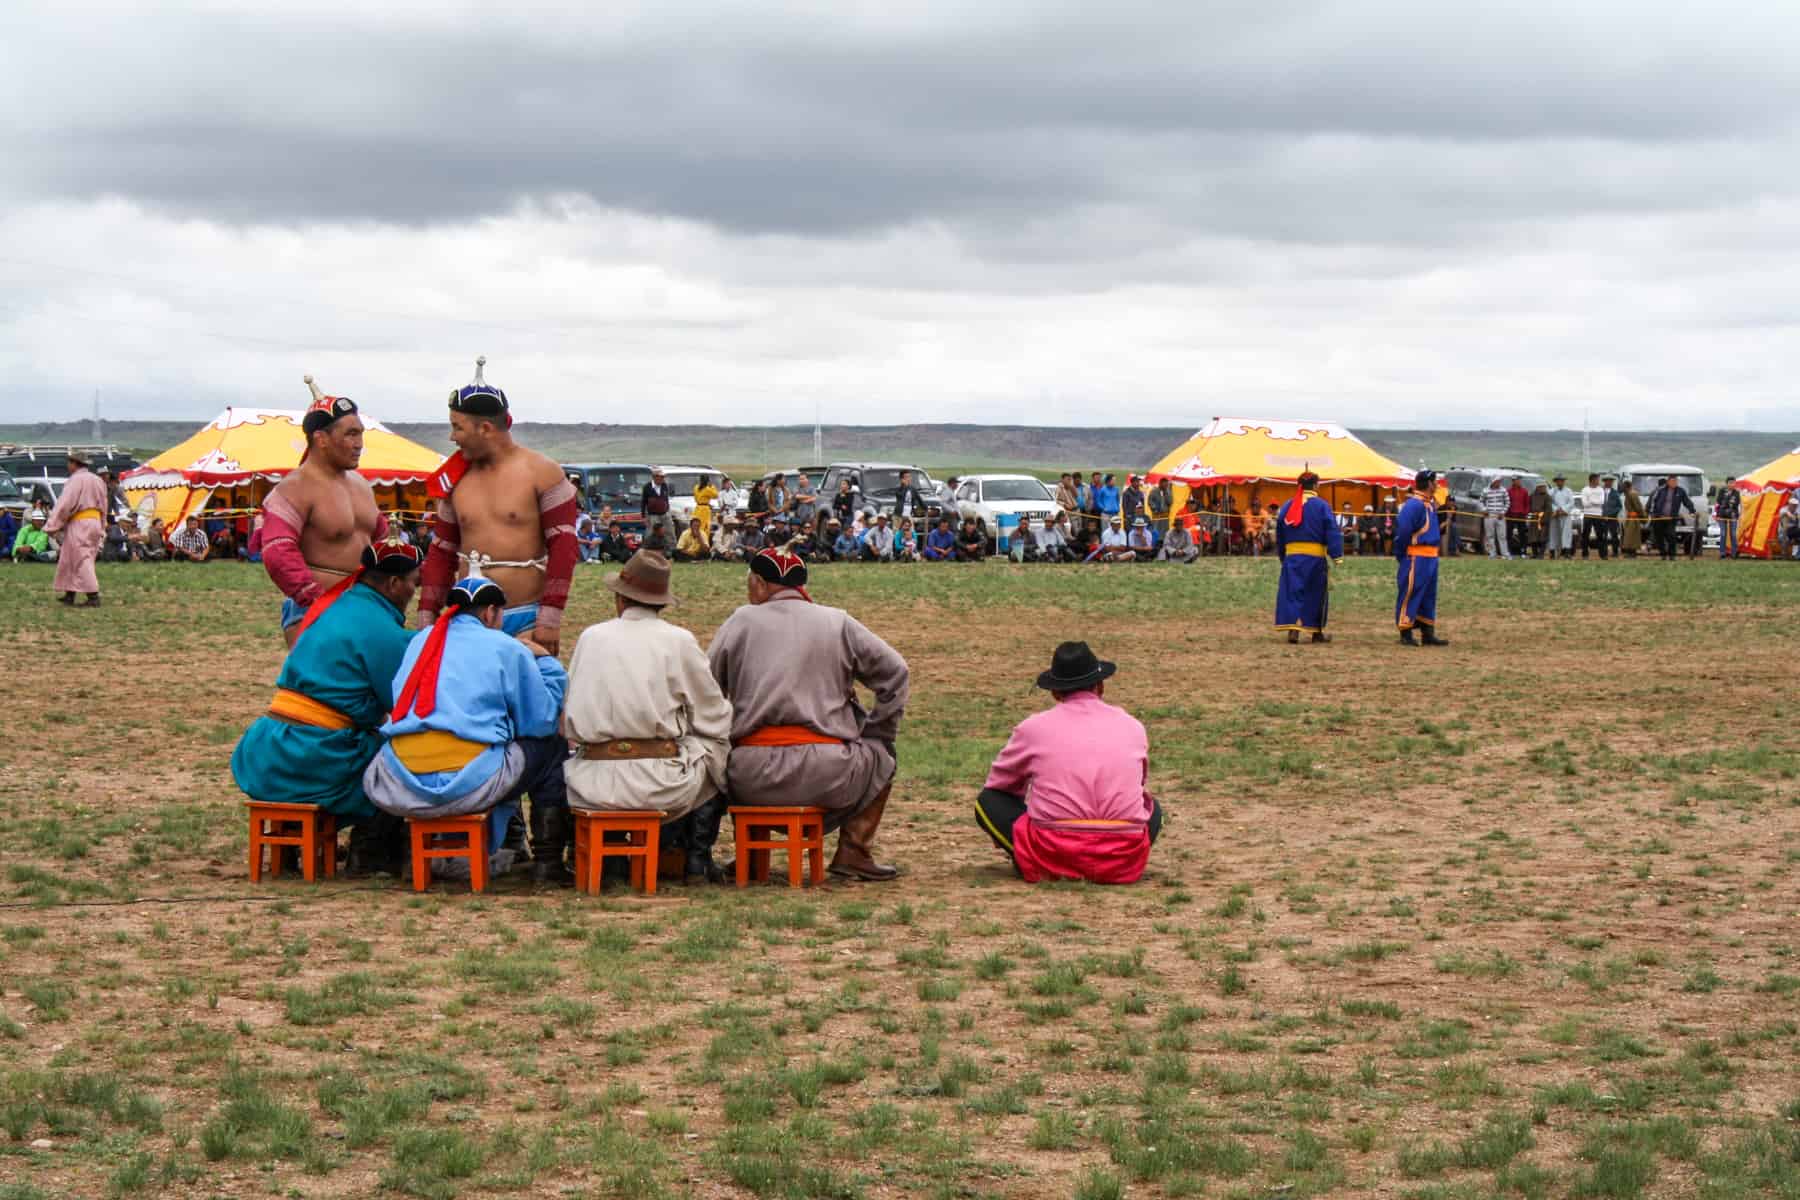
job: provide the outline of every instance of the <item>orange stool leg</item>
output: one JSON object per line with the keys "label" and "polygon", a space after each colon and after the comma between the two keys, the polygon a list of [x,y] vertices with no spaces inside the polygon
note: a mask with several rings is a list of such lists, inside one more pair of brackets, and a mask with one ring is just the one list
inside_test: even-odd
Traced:
{"label": "orange stool leg", "polygon": [[818,886],[824,882],[823,834],[822,821],[814,821],[805,829],[811,841],[807,853],[810,863],[810,878],[813,885]]}
{"label": "orange stool leg", "polygon": [[319,822],[315,819],[303,819],[298,822],[299,826],[301,871],[303,880],[309,883],[316,882],[319,862]]}
{"label": "orange stool leg", "polygon": [[322,853],[322,870],[324,878],[329,880],[336,878],[337,852],[337,822],[334,814],[322,813],[320,817],[323,837],[321,849]]}
{"label": "orange stool leg", "polygon": [[642,860],[643,889],[646,895],[655,895],[657,888],[658,875],[660,867],[660,832],[661,822],[659,818],[654,826],[646,825],[642,832],[647,847]]}
{"label": "orange stool leg", "polygon": [[477,822],[466,834],[472,891],[478,893],[484,892],[488,881],[488,860],[486,846],[486,819],[480,817]]}
{"label": "orange stool leg", "polygon": [[787,858],[789,886],[796,889],[802,886],[802,875],[805,857],[803,823],[801,818],[791,818],[787,825]]}
{"label": "orange stool leg", "polygon": [[423,892],[427,890],[429,882],[429,862],[425,855],[428,840],[424,827],[413,821],[411,828],[413,882],[415,892]]}
{"label": "orange stool leg", "polygon": [[249,876],[251,883],[260,882],[262,871],[263,848],[262,841],[262,819],[253,812],[250,817]]}

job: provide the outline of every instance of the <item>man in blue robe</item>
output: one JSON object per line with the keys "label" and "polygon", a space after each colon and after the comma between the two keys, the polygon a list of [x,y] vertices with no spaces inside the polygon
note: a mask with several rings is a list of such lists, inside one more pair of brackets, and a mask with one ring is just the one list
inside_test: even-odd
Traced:
{"label": "man in blue robe", "polygon": [[383,744],[378,729],[393,704],[393,679],[412,637],[404,621],[419,581],[421,553],[410,544],[381,542],[364,549],[361,568],[312,602],[298,628],[306,636],[298,638],[284,661],[269,708],[245,732],[234,751],[230,768],[239,787],[255,801],[317,805],[351,825],[350,856],[344,873],[349,876],[398,871],[404,850],[404,828],[374,808],[363,790],[363,773]]}
{"label": "man in blue robe", "polygon": [[1275,610],[1275,628],[1287,631],[1289,644],[1298,643],[1302,632],[1310,633],[1313,643],[1328,643],[1331,637],[1324,632],[1328,617],[1329,561],[1341,564],[1344,551],[1342,532],[1328,502],[1317,495],[1318,475],[1307,470],[1299,476],[1297,494],[1285,503],[1276,522],[1276,548],[1282,563]]}
{"label": "man in blue robe", "polygon": [[380,731],[388,740],[364,773],[364,789],[377,808],[400,817],[444,817],[489,812],[488,847],[494,857],[524,795],[531,798],[529,827],[534,881],[573,883],[564,861],[569,839],[569,815],[563,767],[568,745],[557,729],[568,677],[556,657],[525,634],[512,638],[503,631],[507,598],[497,583],[477,575],[457,582],[432,627],[414,636],[394,677],[395,705]]}
{"label": "man in blue robe", "polygon": [[[1402,644],[1447,645],[1449,641],[1436,635],[1437,617],[1436,607],[1439,551],[1441,540],[1439,518],[1434,504],[1436,479],[1435,471],[1420,470],[1411,488],[1412,494],[1399,511],[1395,524],[1394,552],[1398,561],[1397,580],[1396,621]],[[1415,642],[1414,627],[1420,628],[1421,638]]]}

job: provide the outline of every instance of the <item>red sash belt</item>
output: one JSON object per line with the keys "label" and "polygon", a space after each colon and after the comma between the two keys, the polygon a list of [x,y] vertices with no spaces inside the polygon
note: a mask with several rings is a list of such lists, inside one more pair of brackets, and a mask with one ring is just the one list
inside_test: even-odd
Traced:
{"label": "red sash belt", "polygon": [[819,744],[840,745],[845,744],[842,739],[819,733],[803,725],[774,725],[759,728],[733,742],[733,746],[774,747],[784,747]]}

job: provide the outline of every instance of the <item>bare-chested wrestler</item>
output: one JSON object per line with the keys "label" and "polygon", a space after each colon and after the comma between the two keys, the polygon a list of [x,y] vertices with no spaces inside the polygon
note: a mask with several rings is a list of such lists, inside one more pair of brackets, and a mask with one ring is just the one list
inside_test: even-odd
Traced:
{"label": "bare-chested wrestler", "polygon": [[301,423],[306,445],[300,464],[269,493],[263,504],[262,558],[266,571],[284,595],[280,620],[286,642],[292,648],[305,612],[321,595],[348,579],[360,566],[364,549],[387,536],[387,519],[377,506],[371,486],[356,470],[362,453],[364,428],[352,399],[322,395],[309,374],[303,377],[314,398]]}
{"label": "bare-chested wrestler", "polygon": [[501,628],[511,636],[525,634],[554,655],[559,651],[561,621],[580,547],[574,531],[579,508],[576,490],[553,460],[517,444],[510,433],[512,420],[505,392],[483,380],[484,357],[479,357],[473,383],[450,394],[451,439],[457,448],[432,478],[430,491],[436,502],[431,544],[422,572],[418,620],[427,629],[437,617],[453,580],[477,574],[494,580],[509,598]]}

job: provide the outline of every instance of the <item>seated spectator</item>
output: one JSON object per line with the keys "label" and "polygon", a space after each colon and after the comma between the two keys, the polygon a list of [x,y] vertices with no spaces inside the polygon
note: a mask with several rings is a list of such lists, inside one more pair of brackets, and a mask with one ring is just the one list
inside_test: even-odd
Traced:
{"label": "seated spectator", "polygon": [[1115,515],[1109,518],[1108,528],[1102,535],[1100,542],[1089,554],[1088,561],[1114,562],[1132,562],[1136,560],[1136,556],[1123,529],[1121,518]]}
{"label": "seated spectator", "polygon": [[895,534],[889,523],[888,514],[882,513],[875,516],[873,526],[868,529],[862,543],[861,552],[864,561],[881,562],[893,562],[895,555]]}
{"label": "seated spectator", "polygon": [[121,518],[120,523],[126,537],[126,551],[128,561],[146,561],[149,557],[148,541],[145,534],[141,529],[135,515],[128,513]]}
{"label": "seated spectator", "polygon": [[1191,564],[1199,558],[1200,552],[1198,546],[1194,543],[1191,531],[1184,525],[1176,521],[1170,529],[1157,556],[1157,561],[1171,561]]}
{"label": "seated spectator", "polygon": [[746,561],[768,544],[766,535],[759,525],[750,522],[743,525],[738,542],[739,556]]}
{"label": "seated spectator", "polygon": [[108,518],[103,537],[100,560],[107,562],[121,562],[130,561],[127,535],[120,519],[116,514]]}
{"label": "seated spectator", "polygon": [[895,535],[894,554],[897,561],[913,562],[920,561],[921,551],[912,519],[908,517],[902,519]]}
{"label": "seated spectator", "polygon": [[603,536],[603,529],[595,523],[593,516],[583,512],[576,520],[575,531],[581,562],[590,563],[599,561],[599,545]]}
{"label": "seated spectator", "polygon": [[719,533],[714,539],[712,547],[712,559],[723,561],[742,561],[744,557],[740,547],[741,527],[739,519],[733,514],[728,513],[721,520]]}
{"label": "seated spectator", "polygon": [[956,538],[955,553],[957,561],[970,562],[979,562],[985,558],[987,550],[987,540],[985,534],[978,528],[974,517],[965,517]]}
{"label": "seated spectator", "polygon": [[530,827],[534,877],[540,882],[572,882],[563,860],[570,834],[563,766],[569,748],[557,725],[568,678],[556,657],[526,636],[511,637],[501,631],[506,595],[491,579],[470,576],[456,583],[434,625],[412,637],[392,683],[396,702],[380,733],[387,740],[363,774],[363,790],[376,808],[402,818],[489,814],[489,844],[494,869],[503,871],[512,863],[504,837],[524,795],[531,797]]}
{"label": "seated spectator", "polygon": [[1245,544],[1245,548],[1252,557],[1260,556],[1263,550],[1263,537],[1269,518],[1252,503],[1247,506],[1242,518]]}
{"label": "seated spectator", "polygon": [[1009,556],[1015,563],[1033,563],[1043,561],[1043,553],[1038,536],[1033,530],[1031,518],[1027,515],[1021,517],[1018,525],[1009,538]]}
{"label": "seated spectator", "polygon": [[1337,517],[1337,523],[1344,540],[1346,554],[1360,554],[1359,526],[1350,504],[1344,503]]}
{"label": "seated spectator", "polygon": [[651,550],[666,557],[672,557],[674,547],[667,544],[665,525],[669,523],[663,520],[648,524],[646,536],[642,540],[641,549]]}
{"label": "seated spectator", "polygon": [[1038,536],[1042,560],[1046,562],[1077,562],[1078,555],[1070,536],[1070,515],[1064,511],[1059,511]]}
{"label": "seated spectator", "polygon": [[596,545],[595,562],[615,561],[622,564],[628,561],[633,553],[623,532],[620,522],[613,520],[607,524],[605,533],[601,536]]}
{"label": "seated spectator", "polygon": [[22,523],[11,509],[0,510],[0,547],[10,558],[10,553]]}
{"label": "seated spectator", "polygon": [[213,522],[213,527],[210,537],[212,555],[221,560],[228,561],[237,557],[237,538],[230,522],[226,521]]}
{"label": "seated spectator", "polygon": [[45,530],[47,515],[40,509],[33,509],[30,515],[28,524],[17,533],[11,548],[11,556],[14,562],[29,562],[52,563],[56,561],[57,555]]}
{"label": "seated spectator", "polygon": [[924,549],[924,558],[929,561],[952,561],[956,558],[957,536],[950,531],[950,517],[941,515],[934,531],[928,535]]}
{"label": "seated spectator", "polygon": [[1156,551],[1154,539],[1146,518],[1139,516],[1133,520],[1131,531],[1128,537],[1128,543],[1137,561],[1148,562],[1154,559]]}
{"label": "seated spectator", "polygon": [[144,536],[145,556],[148,561],[164,561],[169,558],[170,553],[165,534],[165,523],[161,517],[153,518]]}
{"label": "seated spectator", "polygon": [[170,537],[168,543],[170,555],[173,561],[198,563],[206,561],[211,549],[211,543],[202,529],[198,516],[189,516],[180,530]]}
{"label": "seated spectator", "polygon": [[832,536],[832,543],[830,557],[832,561],[847,562],[855,561],[859,556],[859,549],[854,533],[849,529],[843,527],[838,518],[834,517],[828,521],[828,530]]}
{"label": "seated spectator", "polygon": [[1364,555],[1375,554],[1383,554],[1381,532],[1381,520],[1375,513],[1373,505],[1365,505],[1361,516],[1357,518],[1357,532],[1359,553]]}
{"label": "seated spectator", "polygon": [[1141,876],[1163,821],[1160,806],[1146,790],[1148,747],[1145,727],[1121,708],[1104,703],[1104,682],[1117,667],[1097,659],[1085,642],[1065,642],[1056,648],[1050,669],[1039,675],[1036,686],[1052,693],[1054,706],[1019,722],[995,761],[977,799],[977,822],[1011,860],[1023,880],[1073,879],[1112,884],[1134,883]]}
{"label": "seated spectator", "polygon": [[674,558],[678,562],[706,562],[711,556],[711,547],[699,517],[693,517],[678,541]]}

